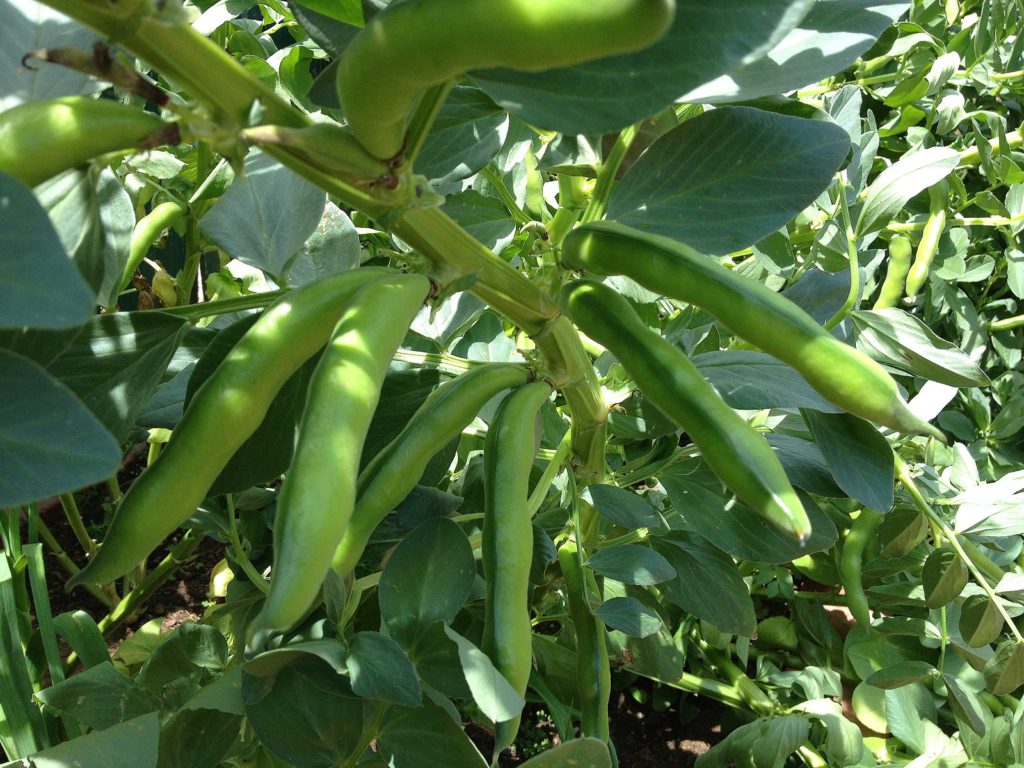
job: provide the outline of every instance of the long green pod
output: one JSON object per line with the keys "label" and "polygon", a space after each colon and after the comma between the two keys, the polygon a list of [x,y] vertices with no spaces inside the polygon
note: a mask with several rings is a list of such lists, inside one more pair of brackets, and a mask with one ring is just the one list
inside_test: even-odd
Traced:
{"label": "long green pod", "polygon": [[911,297],[916,295],[924,285],[939,247],[939,243],[946,226],[948,195],[948,184],[943,181],[929,188],[930,210],[914,259],[906,279],[906,296]]}
{"label": "long green pod", "polygon": [[158,115],[108,99],[98,99],[80,96],[70,96],[50,100],[25,103],[0,113],[0,170],[13,176],[30,186],[34,186],[58,174],[108,152],[177,143],[181,139],[177,125],[164,122]]}
{"label": "long green pod", "polygon": [[[532,629],[529,604],[529,578],[533,548],[532,524],[528,507],[529,481],[537,446],[536,418],[540,408],[552,392],[547,382],[538,381],[519,387],[503,400],[489,428],[484,448],[484,518],[481,549],[486,583],[486,602],[482,648],[497,669],[520,695],[525,694],[532,666]],[[518,717],[496,724],[494,756],[514,741],[520,721]]]}
{"label": "long green pod", "polygon": [[150,248],[164,230],[174,225],[185,212],[187,207],[176,201],[165,201],[154,206],[151,211],[139,220],[133,230],[130,245],[129,256],[117,285],[110,298],[110,305],[115,304],[118,296],[131,282],[133,275],[148,253]]}
{"label": "long green pod", "polygon": [[858,624],[865,628],[871,627],[870,606],[862,583],[863,559],[867,545],[879,526],[882,518],[881,511],[865,506],[854,520],[843,544],[839,566],[839,573],[844,589],[848,608]]}
{"label": "long green pod", "polygon": [[609,287],[591,281],[579,280],[563,286],[559,302],[580,329],[614,355],[649,399],[687,432],[713,471],[740,499],[785,533],[799,540],[805,540],[811,532],[810,522],[778,459],[764,438],[722,400],[683,352],[646,326],[625,298]]}
{"label": "long green pod", "polygon": [[569,616],[573,624],[576,640],[577,686],[580,702],[582,735],[609,741],[608,705],[611,691],[610,671],[604,623],[593,614],[587,599],[588,587],[596,592],[596,583],[592,572],[582,565],[579,551],[575,542],[567,541],[558,549],[558,558],[564,580]]}
{"label": "long green pod", "polygon": [[129,572],[193,514],[232,455],[258,428],[275,396],[291,375],[326,343],[351,296],[368,281],[392,274],[385,268],[366,268],[333,275],[290,292],[269,306],[196,393],[168,443],[154,463],[133,483],[117,510],[102,547],[88,565],[68,582],[69,587],[83,583],[107,583]]}
{"label": "long green pod", "polygon": [[254,624],[254,631],[268,630],[285,631],[298,622],[314,602],[331,564],[332,557],[354,511],[360,454],[379,397],[388,366],[430,290],[429,280],[417,274],[389,276],[366,284],[351,298],[310,381],[308,398],[299,427],[296,449],[279,496],[274,526],[274,555],[269,596]]}
{"label": "long green pod", "polygon": [[421,96],[428,90],[473,69],[504,67],[535,72],[643,49],[665,34],[674,16],[675,0],[415,0],[392,5],[377,15],[353,39],[341,59],[338,74],[338,91],[347,121],[358,139],[372,155],[386,160],[402,151],[407,119]]}
{"label": "long green pod", "polygon": [[910,239],[903,235],[895,235],[890,239],[888,248],[889,260],[886,274],[877,299],[872,308],[877,310],[895,307],[903,297],[905,288],[906,279],[910,269],[912,250]]}
{"label": "long green pod", "polygon": [[712,314],[737,335],[793,367],[825,398],[853,414],[898,431],[931,435],[944,441],[941,431],[914,415],[902,398],[894,380],[877,362],[831,335],[797,305],[759,283],[736,274],[688,246],[671,239],[638,231],[614,222],[602,221],[582,226],[566,237],[561,258],[565,266],[604,275],[625,275],[655,292],[699,306]]}
{"label": "long green pod", "polygon": [[413,489],[434,455],[462,433],[484,405],[501,391],[526,384],[531,373],[521,365],[495,363],[476,367],[435,389],[412,417],[402,432],[375,456],[360,474],[357,486],[357,503],[350,522],[334,554],[332,567],[343,579],[352,573],[376,527]]}

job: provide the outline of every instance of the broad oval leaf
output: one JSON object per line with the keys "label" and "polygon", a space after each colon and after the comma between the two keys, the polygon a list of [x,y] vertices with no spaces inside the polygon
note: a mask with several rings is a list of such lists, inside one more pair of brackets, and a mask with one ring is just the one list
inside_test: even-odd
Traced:
{"label": "broad oval leaf", "polygon": [[595,738],[584,737],[565,742],[542,753],[521,764],[521,768],[595,768],[611,768],[612,763],[607,745],[602,741]]}
{"label": "broad oval leaf", "polygon": [[947,700],[951,709],[958,720],[967,725],[979,736],[984,736],[992,716],[985,706],[980,702],[976,694],[963,686],[957,678],[947,673],[943,673],[942,678],[947,690]]}
{"label": "broad oval leaf", "polygon": [[938,608],[947,605],[960,595],[969,580],[969,573],[965,564],[951,548],[936,549],[930,554],[924,564],[921,577],[925,595],[926,605],[930,608]]}
{"label": "broad oval leaf", "polygon": [[662,626],[662,621],[657,614],[635,598],[629,597],[613,597],[600,605],[593,613],[609,627],[618,630],[629,636],[639,638],[645,638],[659,631]]}
{"label": "broad oval leaf", "polygon": [[95,310],[93,292],[67,254],[45,211],[27,186],[8,174],[0,173],[0,297],[0,328],[66,328],[79,325],[87,321]]}
{"label": "broad oval leaf", "polygon": [[820,396],[797,371],[774,357],[765,353],[746,350],[729,350],[695,355],[692,361],[728,404],[737,410],[759,410],[767,408],[807,408],[824,412],[840,412],[839,408]]}
{"label": "broad oval leaf", "polygon": [[385,717],[378,737],[378,754],[393,765],[420,768],[486,768],[487,763],[462,729],[444,709],[429,701],[419,708],[394,707]]}
{"label": "broad oval leaf", "polygon": [[966,599],[961,607],[958,628],[968,647],[976,648],[987,646],[998,638],[1003,630],[1004,620],[996,604],[986,595],[972,595]]}
{"label": "broad oval leaf", "polygon": [[106,479],[117,471],[121,460],[120,447],[113,437],[73,393],[38,365],[18,355],[0,349],[0,379],[3,383],[3,398],[0,402],[0,465],[5,469],[0,475],[0,506],[11,507],[83,487]]}
{"label": "broad oval leaf", "polygon": [[849,135],[834,123],[771,113],[748,107],[730,107],[711,111],[689,120],[654,142],[614,189],[608,203],[608,218],[637,229],[677,239],[706,254],[724,254],[747,247],[782,227],[826,189],[849,152]]}
{"label": "broad oval leaf", "polygon": [[882,229],[906,205],[909,200],[924,190],[941,181],[955,169],[959,162],[959,152],[949,147],[933,147],[902,156],[898,161],[886,169],[874,179],[868,188],[866,197],[857,222],[856,231],[858,239]]}
{"label": "broad oval leaf", "polygon": [[158,768],[158,747],[160,739],[160,722],[157,713],[153,712],[126,721],[100,731],[93,731],[31,755],[31,765],[35,768],[65,768],[76,765],[100,768]]}
{"label": "broad oval leaf", "polygon": [[928,679],[935,672],[935,668],[927,662],[914,660],[908,660],[880,669],[869,676],[865,681],[868,685],[887,690],[900,687]]}
{"label": "broad oval leaf", "polygon": [[416,159],[416,170],[436,184],[454,182],[473,175],[490,162],[501,148],[505,132],[501,130],[508,118],[504,111],[478,89],[466,86],[455,86],[440,111]]}
{"label": "broad oval leaf", "polygon": [[414,707],[421,703],[421,690],[415,669],[405,651],[394,640],[377,632],[364,631],[355,634],[350,641],[345,662],[353,692],[362,697]]}
{"label": "broad oval leaf", "polygon": [[868,422],[849,414],[826,414],[804,409],[803,415],[825,459],[838,486],[849,496],[872,508],[886,510],[893,506],[894,496],[893,482],[895,469],[893,453],[886,439]]}
{"label": "broad oval leaf", "polygon": [[677,574],[665,558],[650,548],[639,544],[629,544],[616,546],[600,550],[590,557],[586,564],[601,574],[627,584],[652,585],[671,579]]}
{"label": "broad oval leaf", "polygon": [[465,534],[457,524],[445,518],[435,518],[420,525],[409,534],[396,549],[383,570],[378,588],[381,616],[394,638],[407,648],[435,621],[450,622],[462,607],[471,592],[476,576],[476,569],[471,546]]}
{"label": "broad oval leaf", "polygon": [[999,646],[994,656],[984,665],[983,672],[986,688],[996,696],[1011,694],[1024,683],[1024,643],[1012,639],[1008,639]]}
{"label": "broad oval leaf", "polygon": [[590,503],[601,516],[616,524],[629,529],[646,528],[657,528],[661,526],[661,521],[653,507],[645,500],[632,491],[609,485],[591,485],[582,493],[582,498]]}
{"label": "broad oval leaf", "polygon": [[444,627],[445,635],[458,646],[458,653],[464,676],[475,702],[482,712],[495,723],[509,720],[519,715],[526,703],[523,698],[494,666],[490,658],[474,644],[450,628]]}
{"label": "broad oval leaf", "polygon": [[927,536],[929,529],[927,518],[914,508],[898,506],[885,515],[878,528],[879,555],[883,558],[889,559],[904,557]]}

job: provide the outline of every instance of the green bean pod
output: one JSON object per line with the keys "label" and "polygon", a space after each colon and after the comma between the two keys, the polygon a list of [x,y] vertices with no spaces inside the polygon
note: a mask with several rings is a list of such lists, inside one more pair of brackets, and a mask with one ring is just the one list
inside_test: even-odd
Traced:
{"label": "green bean pod", "polygon": [[927,434],[945,441],[941,431],[914,415],[902,398],[892,377],[877,362],[831,335],[797,305],[759,283],[736,274],[688,246],[668,238],[649,234],[609,221],[591,223],[572,231],[563,244],[562,261],[565,266],[604,275],[623,274],[655,292],[701,307],[712,314],[738,336],[795,368],[821,396],[852,414],[901,432]]}
{"label": "green bean pod", "polygon": [[911,297],[916,295],[924,285],[938,249],[940,240],[946,226],[948,194],[948,184],[944,181],[929,188],[930,210],[913,262],[906,279],[906,296]]}
{"label": "green bean pod", "polygon": [[722,400],[683,352],[646,326],[624,297],[603,284],[580,280],[564,285],[559,298],[562,307],[584,333],[615,355],[639,387],[655,405],[682,427],[692,439],[715,474],[743,501],[783,532],[801,541],[806,540],[811,530],[810,522],[778,459],[764,438]]}
{"label": "green bean pod", "polygon": [[531,374],[523,366],[511,364],[487,364],[470,370],[435,389],[412,417],[402,432],[373,458],[360,474],[357,485],[357,503],[350,522],[334,554],[332,567],[339,576],[346,578],[352,573],[376,527],[413,490],[433,456],[459,435],[488,401],[503,390],[524,385]]}
{"label": "green bean pod", "polygon": [[675,0],[415,0],[392,5],[371,19],[350,44],[341,59],[338,74],[338,91],[347,121],[360,142],[373,156],[389,160],[402,150],[407,119],[421,96],[430,88],[453,79],[470,70],[497,67],[536,72],[643,49],[665,34],[674,16]]}
{"label": "green bean pod", "polygon": [[111,100],[76,96],[70,96],[50,100],[25,103],[0,113],[0,170],[13,176],[32,187],[60,173],[108,152],[178,143],[181,136],[176,125],[164,122],[158,115]]}
{"label": "green bean pod", "polygon": [[866,628],[871,626],[870,608],[862,581],[863,558],[866,547],[880,524],[882,517],[881,511],[865,506],[854,520],[843,544],[839,567],[839,573],[844,589],[849,610],[859,625]]}
{"label": "green bean pod", "polygon": [[335,550],[351,518],[355,506],[357,477],[362,446],[380,395],[387,368],[429,292],[431,283],[420,275],[407,274],[387,277],[368,283],[354,295],[345,310],[313,374],[299,429],[295,452],[279,495],[274,525],[274,555],[269,595],[253,629],[285,631],[301,619],[316,599]]}
{"label": "green bean pod", "polygon": [[558,558],[564,580],[569,617],[572,621],[576,638],[577,686],[580,702],[582,735],[609,741],[608,707],[611,690],[610,671],[604,623],[591,612],[587,596],[588,585],[596,593],[596,582],[592,572],[583,566],[576,543],[570,540],[564,543],[558,550]]}
{"label": "green bean pod", "polygon": [[[532,666],[532,632],[529,601],[529,578],[533,547],[532,524],[528,508],[529,479],[537,446],[536,416],[552,392],[547,382],[538,381],[519,387],[503,400],[489,428],[484,449],[484,484],[485,506],[481,548],[486,584],[486,603],[482,648],[497,669],[520,695],[525,694]],[[516,718],[496,724],[494,755],[512,743],[518,730],[520,718]]]}
{"label": "green bean pod", "polygon": [[881,287],[878,298],[873,306],[874,310],[890,308],[897,305],[904,295],[906,279],[910,269],[912,250],[911,241],[904,235],[895,235],[890,239],[888,248],[889,260],[885,278]]}
{"label": "green bean pod", "polygon": [[82,583],[107,583],[129,572],[193,514],[232,455],[257,430],[276,394],[295,371],[325,344],[353,293],[371,279],[386,277],[391,271],[380,268],[366,268],[333,275],[290,292],[271,305],[236,345],[195,395],[160,456],[133,484],[119,505],[103,545],[87,566],[68,582],[69,588]]}
{"label": "green bean pod", "polygon": [[117,285],[110,298],[110,305],[115,304],[118,296],[131,282],[133,275],[148,253],[150,248],[164,230],[174,225],[185,212],[187,207],[176,201],[165,201],[153,207],[151,211],[138,221],[133,230],[128,258]]}

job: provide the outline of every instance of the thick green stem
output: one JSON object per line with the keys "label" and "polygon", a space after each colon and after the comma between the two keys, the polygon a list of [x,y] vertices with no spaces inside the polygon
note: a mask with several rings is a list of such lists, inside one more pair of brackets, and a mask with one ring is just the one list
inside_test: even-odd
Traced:
{"label": "thick green stem", "polygon": [[206,536],[193,530],[189,530],[184,535],[156,567],[146,575],[142,581],[123,597],[119,604],[97,624],[100,630],[104,635],[130,617],[191,555]]}
{"label": "thick green stem", "polygon": [[588,223],[603,218],[609,197],[619,169],[637,135],[637,127],[633,125],[621,131],[606,160],[602,163],[594,190],[588,205],[581,217],[581,223]]}
{"label": "thick green stem", "polygon": [[850,271],[850,287],[847,299],[844,304],[824,326],[829,331],[845,319],[856,305],[860,294],[860,283],[859,256],[857,246],[857,235],[852,224],[848,206],[845,183],[841,183],[839,191],[840,199],[840,207],[844,224]]}
{"label": "thick green stem", "polygon": [[[973,166],[981,163],[981,153],[979,147],[975,146],[964,150],[960,154],[959,167]],[[1024,139],[1019,130],[1005,134],[1005,139],[1007,148],[1012,149],[1021,147],[1024,143]],[[997,153],[1001,151],[1000,139],[997,137],[989,140],[988,145],[991,152]]]}
{"label": "thick green stem", "polygon": [[994,332],[1012,330],[1017,328],[1024,327],[1024,315],[1019,315],[1012,317],[990,322],[988,328],[990,332]]}
{"label": "thick green stem", "polygon": [[97,548],[96,542],[91,537],[86,529],[75,499],[72,493],[66,493],[59,496],[60,503],[71,528],[76,538],[87,556],[91,556]]}

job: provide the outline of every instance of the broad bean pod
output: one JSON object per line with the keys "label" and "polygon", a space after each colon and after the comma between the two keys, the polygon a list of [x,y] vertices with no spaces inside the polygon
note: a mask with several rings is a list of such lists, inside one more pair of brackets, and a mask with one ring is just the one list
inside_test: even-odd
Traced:
{"label": "broad bean pod", "polygon": [[433,456],[459,435],[488,401],[503,390],[527,384],[530,373],[524,366],[509,364],[487,364],[473,369],[445,383],[432,392],[399,435],[380,451],[360,473],[357,486],[357,503],[351,519],[334,554],[332,567],[339,576],[346,578],[352,573],[376,527],[413,489]]}
{"label": "broad bean pod", "polygon": [[707,463],[724,484],[742,500],[779,529],[798,540],[806,540],[811,530],[810,522],[778,459],[764,438],[722,400],[683,352],[644,324],[625,298],[611,288],[597,282],[578,280],[563,286],[558,302],[582,331],[615,355],[639,387],[655,405],[684,429],[698,447]]}
{"label": "broad bean pod", "polygon": [[948,194],[948,184],[944,181],[929,188],[930,210],[915,256],[914,261],[909,270],[906,280],[906,295],[913,298],[924,285],[939,247],[940,239],[946,227]]}
{"label": "broad bean pod", "polygon": [[904,296],[906,279],[910,269],[912,250],[911,241],[904,235],[894,235],[889,242],[888,248],[889,260],[885,278],[881,287],[879,295],[872,308],[876,310],[890,308],[896,306]]}
{"label": "broad bean pod", "polygon": [[295,452],[279,495],[274,525],[274,550],[270,592],[252,630],[287,630],[302,618],[316,599],[336,548],[354,511],[360,455],[390,361],[430,291],[430,281],[419,275],[408,274],[385,277],[367,284],[356,293],[346,307],[313,374],[299,429]]}
{"label": "broad bean pod", "polygon": [[158,115],[108,99],[98,99],[80,96],[70,96],[50,100],[25,103],[0,113],[0,170],[13,176],[30,186],[34,186],[58,174],[108,152],[178,143],[181,135],[177,126],[163,121]]}
{"label": "broad bean pod", "polygon": [[[518,388],[504,399],[489,427],[484,449],[484,519],[482,537],[482,558],[486,583],[486,603],[482,648],[497,669],[520,695],[525,694],[532,666],[532,630],[529,601],[529,579],[533,548],[532,524],[528,509],[529,481],[537,446],[536,416],[552,392],[547,382],[537,381]],[[496,724],[495,755],[513,742],[521,721],[518,717]]]}
{"label": "broad bean pod", "polygon": [[69,588],[82,583],[106,583],[129,572],[193,514],[232,455],[257,430],[273,400],[290,376],[326,343],[351,296],[368,281],[391,274],[384,268],[366,268],[333,275],[290,292],[269,306],[197,392],[167,444],[154,463],[135,481],[118,506],[104,543],[89,564],[68,582]]}
{"label": "broad bean pod", "polygon": [[738,336],[795,368],[821,396],[852,414],[901,432],[924,434],[946,441],[941,432],[915,415],[902,398],[894,380],[878,363],[830,334],[797,305],[759,283],[736,274],[688,246],[668,238],[649,234],[607,220],[578,227],[565,240],[561,259],[565,266],[604,275],[624,275],[660,294],[691,303],[710,312]]}
{"label": "broad bean pod", "polygon": [[338,74],[338,93],[350,128],[369,153],[381,159],[391,159],[402,150],[407,119],[421,96],[428,90],[473,69],[503,67],[536,72],[645,48],[665,34],[674,16],[675,0],[413,0],[390,6],[370,20],[349,45],[341,59]]}

